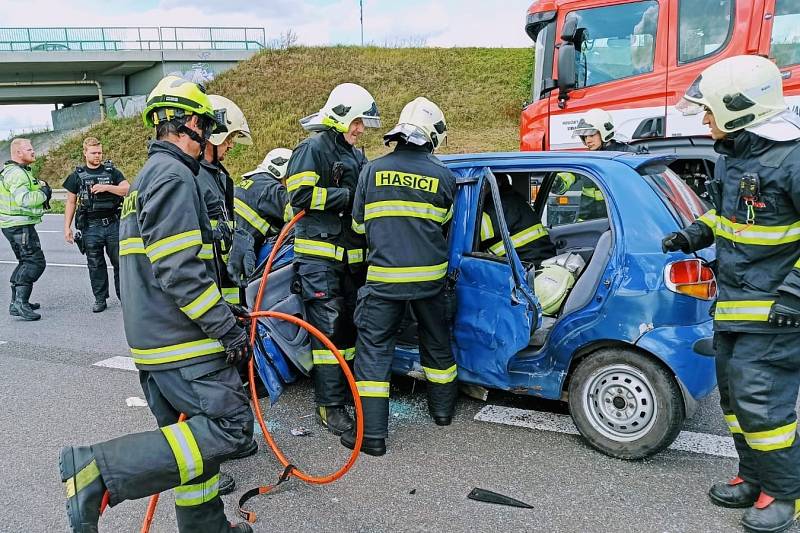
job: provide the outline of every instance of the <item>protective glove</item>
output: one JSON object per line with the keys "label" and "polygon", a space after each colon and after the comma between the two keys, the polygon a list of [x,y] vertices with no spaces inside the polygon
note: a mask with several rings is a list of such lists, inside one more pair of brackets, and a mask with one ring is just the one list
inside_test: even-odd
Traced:
{"label": "protective glove", "polygon": [[235,365],[247,361],[253,354],[246,329],[242,327],[237,323],[226,333],[219,339],[225,350],[226,356],[226,361],[230,364]]}
{"label": "protective glove", "polygon": [[229,308],[235,317],[237,322],[242,328],[247,329],[251,326],[251,318],[249,312],[243,306],[229,303],[226,302]]}
{"label": "protective glove", "polygon": [[662,252],[664,253],[676,251],[681,251],[685,253],[689,253],[692,251],[687,238],[682,233],[674,232],[669,234],[662,239]]}
{"label": "protective glove", "polygon": [[248,232],[238,227],[233,234],[233,239],[227,265],[227,271],[232,281],[239,287],[246,287],[250,276],[256,268],[256,257],[254,249],[255,245],[253,237]]}
{"label": "protective glove", "polygon": [[52,209],[51,208],[50,203],[52,196],[52,190],[50,186],[45,182],[40,180],[40,190],[45,194],[46,198],[44,204],[43,202],[43,207],[48,210]]}
{"label": "protective glove", "polygon": [[770,323],[779,327],[800,327],[800,298],[787,293],[779,292],[778,300],[771,307],[768,319]]}

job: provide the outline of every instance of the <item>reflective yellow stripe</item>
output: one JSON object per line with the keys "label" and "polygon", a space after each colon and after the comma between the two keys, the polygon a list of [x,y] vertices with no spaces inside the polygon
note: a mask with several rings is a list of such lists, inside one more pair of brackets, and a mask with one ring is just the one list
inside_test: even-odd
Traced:
{"label": "reflective yellow stripe", "polygon": [[314,186],[312,194],[312,199],[310,205],[310,210],[324,210],[325,208],[327,196],[327,190],[328,189]]}
{"label": "reflective yellow stripe", "polygon": [[[312,354],[313,364],[318,365],[339,365],[338,361],[332,351],[327,349],[313,349]],[[343,358],[348,361],[353,360],[355,355],[355,348],[353,347],[348,348],[338,349]]]}
{"label": "reflective yellow stripe", "polygon": [[197,254],[197,257],[204,260],[209,260],[214,258],[213,244],[204,243],[201,247]]}
{"label": "reflective yellow stripe", "polygon": [[146,246],[145,250],[149,258],[152,262],[194,246],[202,246],[201,233],[199,229],[184,232],[161,239]]}
{"label": "reflective yellow stripe", "polygon": [[356,383],[359,394],[361,397],[384,398],[389,398],[390,388],[390,382],[372,381],[357,381]]}
{"label": "reflective yellow stripe", "polygon": [[223,352],[224,348],[219,341],[211,339],[203,339],[194,341],[156,348],[145,349],[131,348],[135,363],[145,365],[154,365],[180,361],[200,356]]}
{"label": "reflective yellow stripe", "polygon": [[728,425],[729,429],[732,434],[743,434],[741,427],[735,414],[728,415],[723,415]]}
{"label": "reflective yellow stripe", "polygon": [[203,474],[203,460],[198,446],[189,426],[186,422],[179,422],[175,424],[160,428],[171,448],[177,464],[179,472],[181,485],[191,480]]}
{"label": "reflective yellow stripe", "polygon": [[119,241],[119,255],[121,256],[135,254],[145,254],[145,249],[142,238],[133,237]]}
{"label": "reflective yellow stripe", "polygon": [[442,220],[442,224],[444,224],[451,220],[453,216],[453,206],[451,205],[449,209],[448,209],[443,221]]}
{"label": "reflective yellow stripe", "polygon": [[717,237],[721,237],[736,243],[760,245],[779,245],[792,243],[800,241],[800,221],[791,225],[779,226],[764,226],[752,224],[752,225],[736,223],[724,217],[717,217],[717,221],[715,231]]}
{"label": "reflective yellow stripe", "polygon": [[365,224],[361,223],[357,223],[357,222],[354,217],[352,220],[351,226],[354,232],[355,232],[362,235],[365,234]]}
{"label": "reflective yellow stripe", "polygon": [[[537,224],[527,228],[511,236],[511,240],[514,247],[516,249],[545,236],[549,234],[547,231],[541,224]],[[489,248],[489,251],[494,254],[500,256],[504,256],[506,253],[505,248],[502,241]]]}
{"label": "reflective yellow stripe", "polygon": [[771,451],[788,448],[792,445],[796,437],[797,425],[797,421],[772,430],[756,432],[743,432],[748,445],[751,449],[761,451]]}
{"label": "reflective yellow stripe", "polygon": [[363,249],[353,249],[347,250],[348,264],[355,264],[360,263],[364,261],[364,253]]}
{"label": "reflective yellow stripe", "polygon": [[201,505],[210,501],[217,497],[219,492],[219,488],[220,476],[217,474],[205,482],[182,485],[174,488],[175,505],[184,507]]}
{"label": "reflective yellow stripe", "polygon": [[292,192],[304,186],[315,186],[319,179],[319,176],[316,172],[310,171],[302,172],[293,175],[288,178],[286,183],[288,192]]}
{"label": "reflective yellow stripe", "polygon": [[798,259],[798,261],[794,264],[794,268],[800,268],[800,259]]}
{"label": "reflective yellow stripe", "polygon": [[190,303],[185,306],[181,307],[181,309],[190,319],[195,320],[203,315],[221,299],[221,295],[215,283],[212,283],[208,288]]}
{"label": "reflective yellow stripe", "polygon": [[437,265],[410,267],[384,267],[373,265],[368,266],[367,280],[388,283],[402,283],[432,281],[446,277],[448,263],[445,262]]}
{"label": "reflective yellow stripe", "polygon": [[437,207],[430,203],[391,200],[370,203],[365,205],[364,220],[365,222],[372,219],[384,217],[410,217],[427,219],[442,223],[446,220],[448,210],[446,209]]}
{"label": "reflective yellow stripe", "polygon": [[455,365],[443,370],[431,368],[423,366],[427,381],[435,383],[444,384],[452,382],[457,379],[457,365]]}
{"label": "reflective yellow stripe", "polygon": [[706,225],[713,230],[715,231],[718,219],[716,215],[716,209],[711,209],[698,218],[698,220]]}
{"label": "reflective yellow stripe", "polygon": [[761,301],[750,300],[746,301],[721,301],[717,302],[714,319],[717,321],[755,321],[764,322],[768,320],[770,309],[773,303],[772,301]]}
{"label": "reflective yellow stripe", "polygon": [[238,198],[234,198],[234,212],[241,217],[251,225],[255,229],[265,236],[270,227],[270,224],[248,205],[243,201]]}
{"label": "reflective yellow stripe", "polygon": [[493,238],[495,234],[492,222],[490,216],[486,213],[482,213],[480,232],[480,237],[481,241],[485,241]]}
{"label": "reflective yellow stripe", "polygon": [[290,203],[286,203],[283,216],[284,222],[289,222],[294,216],[294,211]]}
{"label": "reflective yellow stripe", "polygon": [[583,187],[581,191],[582,195],[590,198],[596,201],[601,201],[605,199],[602,193],[599,189],[592,187]]}
{"label": "reflective yellow stripe", "polygon": [[100,476],[99,470],[95,460],[92,460],[89,464],[84,467],[74,476],[64,482],[66,492],[66,496],[68,499],[74,496]]}
{"label": "reflective yellow stripe", "polygon": [[294,248],[295,253],[322,257],[342,261],[344,256],[344,248],[332,244],[327,242],[296,238]]}
{"label": "reflective yellow stripe", "polygon": [[239,288],[235,287],[222,287],[222,296],[225,301],[232,304],[237,305],[241,304],[240,296],[240,292]]}

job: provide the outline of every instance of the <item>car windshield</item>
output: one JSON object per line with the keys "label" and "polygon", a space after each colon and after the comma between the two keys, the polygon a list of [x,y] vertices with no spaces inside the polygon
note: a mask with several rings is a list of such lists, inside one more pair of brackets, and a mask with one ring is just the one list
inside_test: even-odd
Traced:
{"label": "car windshield", "polygon": [[645,179],[664,201],[677,220],[685,226],[689,225],[693,222],[707,210],[704,204],[693,190],[671,170],[667,168],[662,171],[644,175]]}

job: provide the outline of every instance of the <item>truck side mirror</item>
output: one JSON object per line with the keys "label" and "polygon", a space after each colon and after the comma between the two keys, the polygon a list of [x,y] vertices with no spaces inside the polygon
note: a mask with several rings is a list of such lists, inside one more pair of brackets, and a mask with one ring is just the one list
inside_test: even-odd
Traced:
{"label": "truck side mirror", "polygon": [[576,68],[576,55],[575,44],[571,42],[563,42],[559,48],[558,57],[558,78],[557,82],[559,90],[559,107],[563,109],[568,98],[568,92],[575,87],[577,83]]}
{"label": "truck side mirror", "polygon": [[561,40],[568,43],[575,43],[576,38],[578,29],[577,26],[577,19],[574,15],[566,18],[562,30]]}

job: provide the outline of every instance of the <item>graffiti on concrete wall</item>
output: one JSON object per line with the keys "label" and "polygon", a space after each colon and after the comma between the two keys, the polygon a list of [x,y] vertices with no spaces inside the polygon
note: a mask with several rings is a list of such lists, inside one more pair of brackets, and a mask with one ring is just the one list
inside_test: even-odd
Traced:
{"label": "graffiti on concrete wall", "polygon": [[193,63],[190,68],[184,71],[177,70],[169,73],[169,75],[176,75],[194,83],[206,85],[213,80],[215,75],[209,64],[203,63]]}
{"label": "graffiti on concrete wall", "polygon": [[106,101],[106,110],[108,118],[119,118],[139,116],[145,108],[146,100],[146,95],[138,95],[134,96],[127,96],[116,98],[108,98]]}

